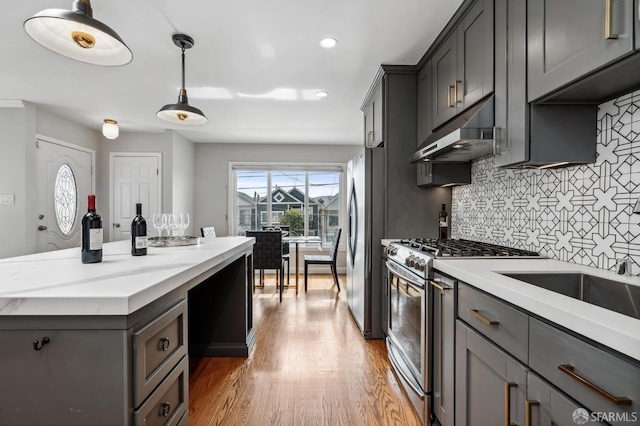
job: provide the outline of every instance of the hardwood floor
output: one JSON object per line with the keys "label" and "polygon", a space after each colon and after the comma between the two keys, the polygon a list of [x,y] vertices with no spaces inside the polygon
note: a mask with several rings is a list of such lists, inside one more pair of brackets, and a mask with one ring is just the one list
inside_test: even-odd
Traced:
{"label": "hardwood floor", "polygon": [[344,274],[340,278],[342,291],[337,294],[330,275],[312,275],[306,295],[302,278],[297,299],[293,285],[287,289],[280,305],[274,277],[268,275],[264,289],[256,289],[254,296],[254,325],[257,335],[255,349],[249,358],[211,358],[191,359],[189,422],[193,426],[225,425],[364,425],[419,425],[419,420],[391,369],[383,340],[364,340],[347,307]]}

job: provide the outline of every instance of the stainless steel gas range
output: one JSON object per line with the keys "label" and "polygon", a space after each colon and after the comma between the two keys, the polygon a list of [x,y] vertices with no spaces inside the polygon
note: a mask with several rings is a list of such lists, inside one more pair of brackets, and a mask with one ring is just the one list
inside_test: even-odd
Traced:
{"label": "stainless steel gas range", "polygon": [[461,239],[411,239],[391,243],[385,248],[387,275],[387,294],[389,294],[387,347],[390,361],[417,412],[426,424],[432,424],[435,415],[445,426],[447,414],[451,419],[453,412],[452,389],[447,389],[446,377],[453,378],[453,353],[446,353],[447,348],[453,348],[455,314],[453,288],[456,281],[433,270],[434,258],[481,257],[540,257],[536,252]]}

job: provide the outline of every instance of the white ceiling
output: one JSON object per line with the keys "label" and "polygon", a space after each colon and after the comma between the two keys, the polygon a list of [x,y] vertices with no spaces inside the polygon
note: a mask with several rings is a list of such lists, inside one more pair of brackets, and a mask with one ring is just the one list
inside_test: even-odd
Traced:
{"label": "white ceiling", "polygon": [[[0,100],[24,100],[88,127],[99,130],[105,117],[117,120],[122,132],[159,132],[172,128],[195,142],[292,143],[360,144],[362,140],[362,114],[360,107],[380,64],[416,64],[461,3],[461,0],[252,0],[230,1],[190,0],[92,0],[93,16],[115,30],[133,52],[133,62],[121,67],[103,67],[75,61],[51,52],[30,39],[23,29],[23,22],[34,14],[48,8],[71,9],[72,0],[3,1],[0,7],[0,39],[5,40],[1,49],[0,78]],[[188,34],[195,39],[195,46],[186,52],[186,87],[191,105],[201,109],[210,121],[204,126],[188,127],[166,123],[155,116],[161,106],[177,102],[181,76],[180,50],[170,39],[175,32]],[[321,49],[317,43],[324,36],[336,37],[340,43],[333,49]],[[327,91],[330,96],[320,99],[314,96],[317,90]]]}

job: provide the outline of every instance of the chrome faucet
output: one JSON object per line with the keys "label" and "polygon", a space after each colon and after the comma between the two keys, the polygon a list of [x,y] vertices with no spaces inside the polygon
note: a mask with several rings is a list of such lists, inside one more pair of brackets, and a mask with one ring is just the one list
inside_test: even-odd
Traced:
{"label": "chrome faucet", "polygon": [[625,258],[617,259],[615,269],[617,274],[620,275],[631,276],[631,272],[632,264],[631,258],[628,256],[623,257]]}

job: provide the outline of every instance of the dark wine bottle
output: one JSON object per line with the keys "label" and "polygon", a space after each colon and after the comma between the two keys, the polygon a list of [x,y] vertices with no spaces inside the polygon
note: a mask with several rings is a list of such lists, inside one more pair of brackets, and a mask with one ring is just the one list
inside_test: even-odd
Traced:
{"label": "dark wine bottle", "polygon": [[439,213],[439,239],[447,239],[448,237],[448,213],[447,213],[445,204],[441,204],[441,210]]}
{"label": "dark wine bottle", "polygon": [[82,219],[82,246],[81,253],[82,263],[97,263],[102,261],[103,234],[102,219],[100,215],[96,212],[95,201],[95,195],[88,195],[88,210]]}
{"label": "dark wine bottle", "polygon": [[147,254],[148,239],[147,238],[147,229],[146,222],[142,215],[142,203],[136,203],[136,215],[131,224],[131,254],[134,256],[142,256]]}

